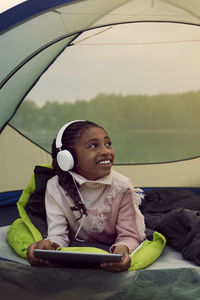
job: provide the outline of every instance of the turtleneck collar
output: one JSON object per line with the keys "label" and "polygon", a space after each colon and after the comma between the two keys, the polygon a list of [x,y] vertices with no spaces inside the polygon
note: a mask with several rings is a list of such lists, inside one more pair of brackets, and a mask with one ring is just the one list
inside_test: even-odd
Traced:
{"label": "turtleneck collar", "polygon": [[73,176],[76,181],[80,186],[84,184],[91,187],[98,187],[100,185],[111,185],[112,183],[112,169],[111,172],[108,176],[101,178],[97,180],[88,180],[82,176],[72,171],[69,171],[69,173]]}

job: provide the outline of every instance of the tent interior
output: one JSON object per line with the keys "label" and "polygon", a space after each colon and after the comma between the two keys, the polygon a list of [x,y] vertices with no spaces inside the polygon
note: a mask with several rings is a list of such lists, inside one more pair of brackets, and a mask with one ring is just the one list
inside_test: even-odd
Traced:
{"label": "tent interior", "polygon": [[[109,274],[102,270],[57,268],[39,269],[30,267],[27,261],[17,256],[7,243],[6,234],[10,225],[19,215],[16,205],[32,174],[36,165],[51,164],[51,144],[61,126],[70,121],[78,119],[86,119],[96,122],[105,128],[111,137],[116,155],[114,169],[132,179],[134,186],[142,188],[147,195],[153,190],[157,193],[166,189],[171,192],[179,190],[193,193],[196,198],[200,197],[199,176],[200,121],[199,116],[200,100],[200,62],[198,58],[200,51],[200,3],[196,0],[75,0],[34,1],[25,1],[2,12],[0,16],[0,45],[1,49],[0,88],[0,163],[1,169],[0,192],[0,226],[1,248],[0,273],[2,277],[1,287],[8,297],[17,294],[23,297],[29,291],[29,299],[43,299],[48,295],[61,299],[66,295],[76,300],[79,292],[84,299],[91,299],[95,293],[95,299],[141,299],[150,299],[149,294],[154,299],[168,299],[171,294],[178,299],[196,299],[199,294],[200,273],[198,264],[192,259],[184,259],[181,253],[167,244],[161,255],[154,263],[143,270],[118,274]],[[95,280],[101,280],[101,285],[94,284]],[[26,282],[17,282],[24,279],[25,273],[27,277]],[[43,282],[48,273],[49,281]],[[73,276],[78,277],[74,283]],[[28,291],[26,284],[31,286]],[[184,296],[187,289],[188,297]]]}

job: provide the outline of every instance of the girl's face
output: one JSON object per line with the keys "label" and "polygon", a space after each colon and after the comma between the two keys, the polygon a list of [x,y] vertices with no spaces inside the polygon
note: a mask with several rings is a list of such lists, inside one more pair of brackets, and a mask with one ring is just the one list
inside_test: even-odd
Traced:
{"label": "girl's face", "polygon": [[114,161],[114,151],[112,147],[110,138],[104,130],[100,128],[96,127],[92,127],[83,132],[83,133],[78,141],[75,146],[75,150],[77,157],[77,162],[74,171],[89,180],[96,180],[104,177],[110,174],[111,168]]}

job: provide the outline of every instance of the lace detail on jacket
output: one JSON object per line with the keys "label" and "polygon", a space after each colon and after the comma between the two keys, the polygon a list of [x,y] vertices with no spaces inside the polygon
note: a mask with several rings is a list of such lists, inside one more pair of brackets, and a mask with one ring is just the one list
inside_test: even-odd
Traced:
{"label": "lace detail on jacket", "polygon": [[[119,193],[122,194],[128,191],[129,190],[126,185],[126,187],[119,186],[114,189],[109,191],[106,197],[98,208],[94,210],[89,210],[89,214],[88,219],[90,219],[90,223],[91,222],[89,231],[92,232],[100,233],[104,231],[104,223],[107,218],[108,215],[111,211],[113,198],[114,199]],[[140,196],[135,193],[137,196],[138,197]]]}

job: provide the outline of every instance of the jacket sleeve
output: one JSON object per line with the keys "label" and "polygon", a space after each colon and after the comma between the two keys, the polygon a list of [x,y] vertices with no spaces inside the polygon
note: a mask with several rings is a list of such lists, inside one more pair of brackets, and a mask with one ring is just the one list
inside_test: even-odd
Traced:
{"label": "jacket sleeve", "polygon": [[51,186],[51,182],[48,182],[45,197],[45,203],[47,216],[48,232],[48,239],[49,239],[56,243],[60,245],[60,247],[67,247],[69,243],[69,239],[68,234],[69,234],[68,223],[65,215],[64,214],[62,207],[62,194],[61,196],[59,192],[56,193],[56,188]]}
{"label": "jacket sleeve", "polygon": [[[127,191],[122,197],[119,209],[116,227],[117,232],[117,236],[116,240],[114,244],[111,248],[111,252],[113,251],[115,246],[120,245],[124,245],[128,247],[130,253],[138,247],[140,243],[140,239],[136,222],[136,213],[135,209],[133,205],[132,194],[130,191]],[[143,221],[143,215],[141,214],[137,214],[137,218],[141,218],[142,223]]]}

